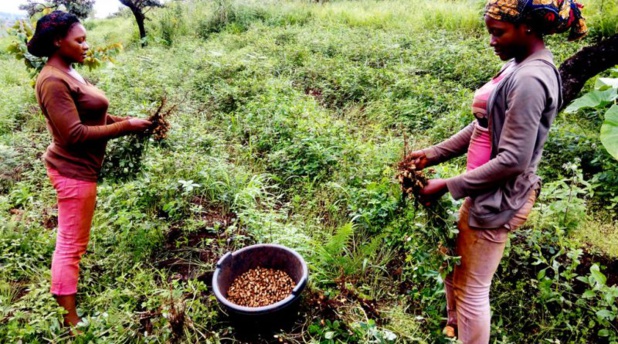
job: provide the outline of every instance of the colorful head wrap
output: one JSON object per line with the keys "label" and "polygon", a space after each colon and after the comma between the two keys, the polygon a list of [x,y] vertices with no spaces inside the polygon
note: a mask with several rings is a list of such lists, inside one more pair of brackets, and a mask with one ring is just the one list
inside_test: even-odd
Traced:
{"label": "colorful head wrap", "polygon": [[485,9],[485,14],[490,17],[496,20],[514,23],[525,23],[530,25],[543,34],[549,34],[560,33],[570,30],[568,39],[572,41],[584,37],[588,30],[584,19],[580,10],[583,6],[574,0],[488,0]]}

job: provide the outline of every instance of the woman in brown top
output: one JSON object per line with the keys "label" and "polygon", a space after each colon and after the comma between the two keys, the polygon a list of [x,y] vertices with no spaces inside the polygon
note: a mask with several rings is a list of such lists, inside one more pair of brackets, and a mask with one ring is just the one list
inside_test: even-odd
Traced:
{"label": "woman in brown top", "polygon": [[49,58],[36,81],[36,97],[46,120],[48,130],[52,135],[52,142],[47,149],[44,158],[49,177],[57,193],[58,209],[58,228],[56,246],[52,261],[52,274],[51,291],[61,307],[66,308],[65,325],[75,326],[80,319],[76,312],[76,295],[80,259],[87,247],[96,198],[96,181],[101,168],[107,140],[131,133],[143,132],[152,124],[148,120],[133,118],[122,118],[109,115],[107,111],[109,103],[103,92],[85,80],[73,67],[73,63],[83,63],[89,47],[86,41],[86,31],[76,16],[60,11],[55,11],[39,19],[33,38],[28,43],[28,51],[35,56]]}

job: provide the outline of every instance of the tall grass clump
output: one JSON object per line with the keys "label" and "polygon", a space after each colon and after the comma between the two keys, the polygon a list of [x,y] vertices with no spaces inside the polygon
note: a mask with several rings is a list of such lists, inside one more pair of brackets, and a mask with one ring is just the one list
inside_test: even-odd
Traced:
{"label": "tall grass clump", "polygon": [[[132,15],[129,11],[129,16],[118,16],[105,19],[88,19],[83,22],[88,32],[88,41],[91,47],[105,46],[110,44],[119,43],[126,48],[139,46],[139,35],[135,26]],[[152,21],[147,21],[148,26]]]}
{"label": "tall grass clump", "polygon": [[590,29],[590,35],[599,39],[603,38],[607,38],[618,33],[618,0],[591,0],[586,2],[583,11],[583,13],[587,20],[587,23]]}
{"label": "tall grass clump", "polygon": [[321,19],[338,25],[342,24],[354,27],[364,27],[376,29],[393,29],[408,30],[412,32],[421,32],[428,29],[441,29],[462,31],[472,33],[477,32],[482,28],[480,19],[482,14],[483,1],[476,0],[456,1],[422,1],[403,2],[397,1],[345,1],[327,2],[315,11]]}
{"label": "tall grass clump", "polygon": [[195,28],[187,26],[190,21],[188,19],[189,15],[186,11],[187,6],[183,6],[177,3],[170,3],[164,10],[158,11],[156,19],[154,19],[155,25],[154,24],[155,33],[150,35],[160,39],[162,44],[166,46],[172,46],[179,37],[185,36]]}
{"label": "tall grass clump", "polygon": [[231,32],[239,33],[247,30],[252,22],[265,18],[265,10],[260,6],[245,6],[244,4],[235,2],[232,0],[216,0],[211,5],[209,9],[209,13],[205,13],[204,18],[199,21],[197,27],[197,31],[199,36],[204,39],[208,39],[213,34],[228,30]]}
{"label": "tall grass clump", "polygon": [[314,14],[313,8],[309,5],[301,2],[293,2],[274,0],[257,2],[251,1],[227,0],[217,0],[210,3],[195,1],[189,2],[188,6],[192,8],[192,14],[199,13],[199,16],[192,16],[190,25],[201,39],[208,39],[211,35],[225,31],[237,34],[247,31],[253,24],[262,24],[270,26],[301,26],[310,22]]}
{"label": "tall grass clump", "polygon": [[29,82],[23,83],[24,78],[28,78],[26,68],[12,68],[13,61],[10,60],[14,57],[7,55],[0,55],[0,67],[3,71],[0,81],[0,89],[3,95],[0,99],[0,135],[7,135],[11,133],[15,130],[18,130],[28,122],[33,113],[32,106],[33,97],[32,92],[32,88]]}
{"label": "tall grass clump", "polygon": [[428,29],[438,29],[452,31],[457,31],[471,33],[477,33],[485,28],[482,21],[483,9],[485,1],[481,0],[466,0],[464,1],[452,1],[446,2],[440,1],[423,3],[424,8],[418,12],[422,13],[422,22],[424,27]]}

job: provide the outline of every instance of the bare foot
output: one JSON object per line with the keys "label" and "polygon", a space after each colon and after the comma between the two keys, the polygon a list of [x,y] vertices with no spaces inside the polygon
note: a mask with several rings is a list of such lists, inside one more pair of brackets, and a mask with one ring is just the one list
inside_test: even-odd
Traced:
{"label": "bare foot", "polygon": [[443,330],[443,335],[448,338],[455,338],[456,336],[456,327],[453,325],[446,325]]}
{"label": "bare foot", "polygon": [[75,294],[71,295],[56,295],[55,297],[59,305],[64,308],[67,312],[64,316],[64,325],[71,328],[71,335],[80,334],[83,333],[75,329],[75,327],[82,319],[78,315],[76,309],[76,295]]}
{"label": "bare foot", "polygon": [[66,326],[75,327],[81,320],[81,318],[75,314],[74,315],[68,314],[64,316],[64,325]]}

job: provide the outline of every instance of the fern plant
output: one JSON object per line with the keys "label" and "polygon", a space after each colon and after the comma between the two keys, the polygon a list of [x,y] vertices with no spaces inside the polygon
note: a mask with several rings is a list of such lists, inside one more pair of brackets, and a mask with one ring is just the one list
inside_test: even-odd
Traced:
{"label": "fern plant", "polygon": [[356,233],[356,227],[351,221],[336,230],[334,234],[323,244],[317,244],[315,264],[317,279],[320,281],[332,281],[339,278],[343,278],[347,280],[364,281],[366,276],[374,274],[374,269],[378,269],[386,264],[391,258],[389,254],[381,251],[383,247],[384,237],[383,235],[374,236],[368,240],[364,239],[361,234]]}

